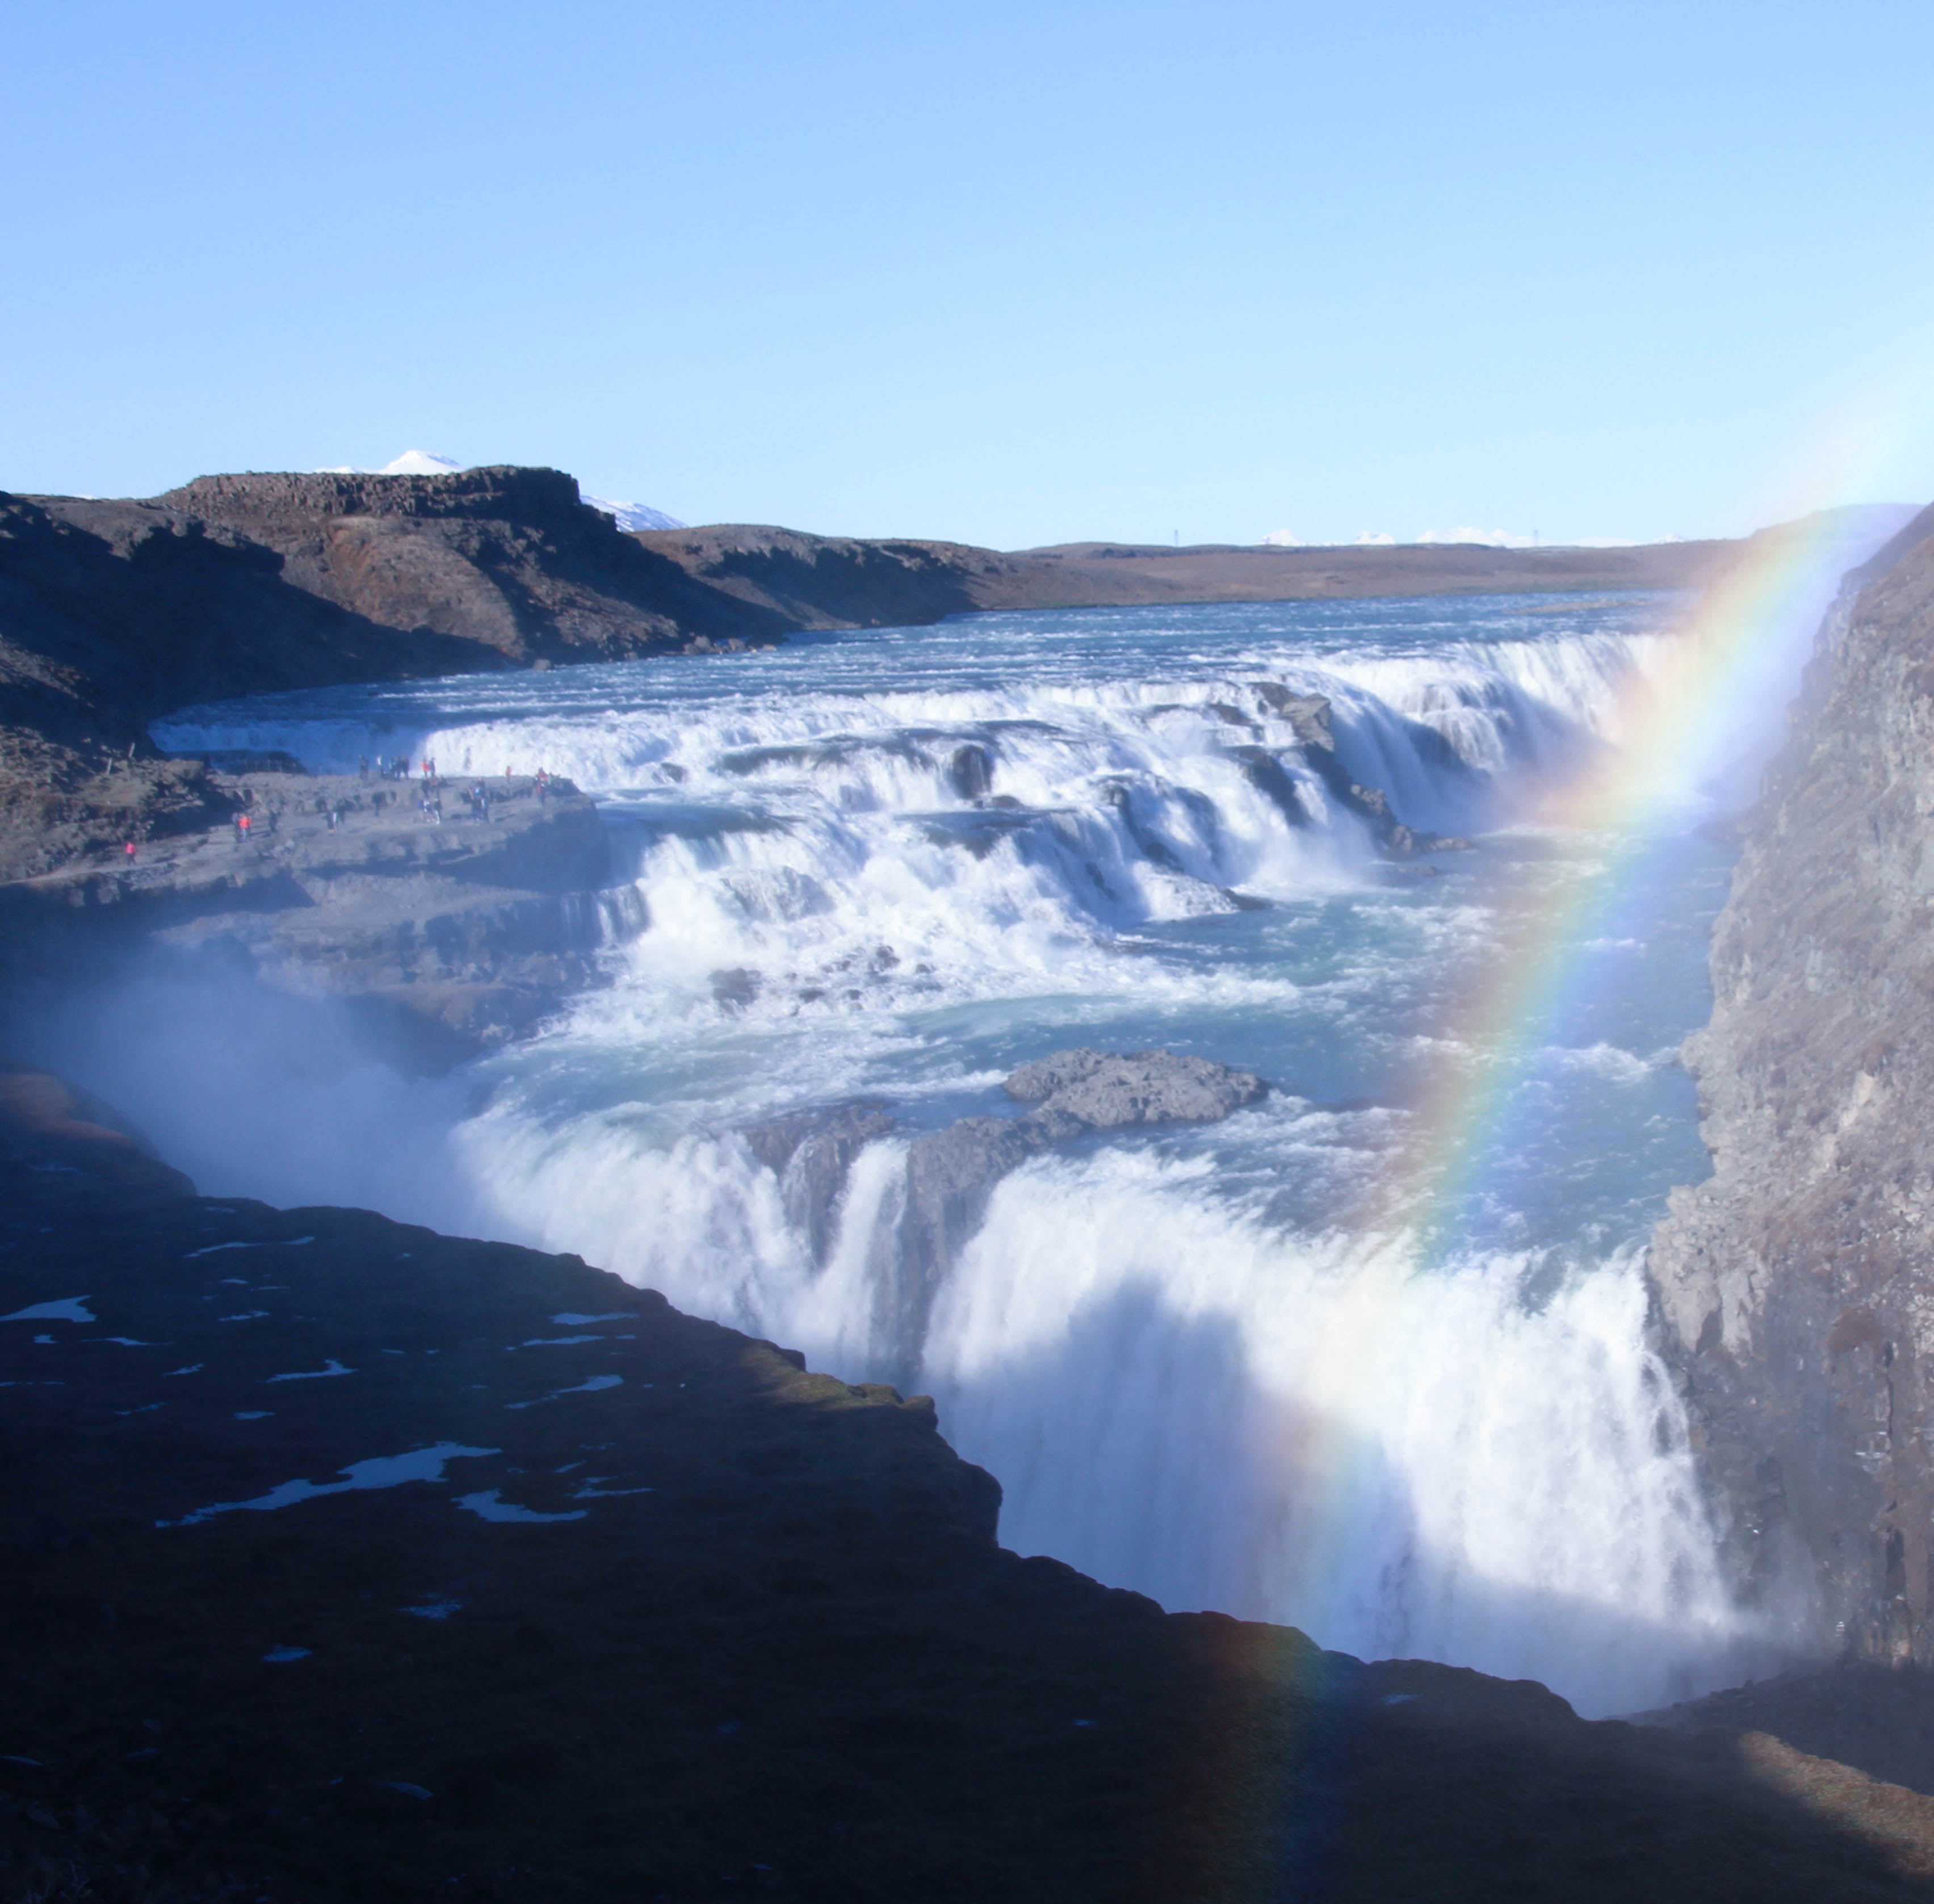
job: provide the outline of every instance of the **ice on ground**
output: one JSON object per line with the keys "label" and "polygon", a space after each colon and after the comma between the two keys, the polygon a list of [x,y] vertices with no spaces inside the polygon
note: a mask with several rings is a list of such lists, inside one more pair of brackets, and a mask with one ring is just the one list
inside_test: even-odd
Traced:
{"label": "ice on ground", "polygon": [[559,1338],[544,1339],[530,1339],[520,1344],[508,1345],[508,1349],[513,1352],[518,1348],[544,1345],[567,1345],[606,1340],[603,1337],[593,1335],[574,1335]]}
{"label": "ice on ground", "polygon": [[593,1315],[574,1312],[564,1312],[553,1315],[550,1319],[554,1325],[570,1327],[576,1327],[611,1321],[636,1319],[634,1312],[625,1312]]}
{"label": "ice on ground", "polygon": [[324,1368],[321,1370],[282,1373],[265,1378],[267,1382],[280,1382],[296,1380],[315,1379],[348,1375],[357,1371],[342,1364],[333,1357],[329,1359]]}
{"label": "ice on ground", "polygon": [[188,1253],[182,1259],[185,1261],[193,1260],[220,1251],[266,1246],[261,1242],[246,1240],[231,1240],[202,1247]]}
{"label": "ice on ground", "polygon": [[655,1491],[654,1488],[646,1486],[628,1488],[610,1489],[603,1486],[602,1482],[613,1478],[589,1478],[584,1484],[576,1490],[573,1499],[607,1499],[642,1494]]}
{"label": "ice on ground", "polygon": [[255,1420],[272,1417],[273,1411],[237,1411],[233,1418],[242,1420]]}
{"label": "ice on ground", "polygon": [[459,1497],[454,1505],[490,1521],[502,1523],[550,1523],[569,1521],[586,1517],[589,1511],[582,1509],[553,1514],[541,1513],[502,1500],[500,1491],[495,1489]]}
{"label": "ice on ground", "polygon": [[556,1391],[531,1401],[505,1405],[507,1408],[514,1410],[523,1408],[572,1393],[600,1391],[622,1385],[623,1378],[616,1375],[605,1375],[592,1378],[583,1383]]}
{"label": "ice on ground", "polygon": [[275,1647],[263,1656],[264,1663],[288,1663],[312,1656],[312,1649],[283,1645]]}
{"label": "ice on ground", "polygon": [[465,1604],[461,1599],[447,1598],[432,1601],[401,1609],[405,1613],[423,1619],[440,1621],[447,1619],[462,1607]]}
{"label": "ice on ground", "polygon": [[86,1307],[92,1297],[85,1296],[47,1302],[24,1308],[0,1318],[0,1322],[17,1321],[64,1321],[92,1323],[99,1320]]}
{"label": "ice on ground", "polygon": [[206,1365],[201,1363],[185,1366],[173,1371],[164,1372],[164,1376],[182,1376],[202,1371]]}
{"label": "ice on ground", "polygon": [[342,1468],[343,1480],[320,1484],[300,1479],[284,1483],[264,1496],[245,1501],[215,1504],[195,1511],[176,1521],[157,1521],[157,1527],[185,1526],[230,1511],[273,1510],[313,1498],[349,1492],[386,1489],[413,1481],[443,1482],[443,1466],[453,1459],[487,1457],[500,1452],[498,1449],[475,1448],[444,1442],[399,1455],[369,1459]]}

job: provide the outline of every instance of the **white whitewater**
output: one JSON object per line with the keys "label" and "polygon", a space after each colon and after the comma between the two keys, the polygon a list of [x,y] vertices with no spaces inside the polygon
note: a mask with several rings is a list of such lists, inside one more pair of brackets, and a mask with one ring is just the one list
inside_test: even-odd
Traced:
{"label": "white whitewater", "polygon": [[[398,1090],[362,1115],[369,1138],[312,1196],[378,1185],[385,1209],[583,1254],[696,1311],[804,1349],[816,1367],[931,1390],[950,1440],[1004,1484],[1003,1538],[1162,1601],[1287,1622],[1357,1654],[1422,1655],[1546,1681],[1589,1713],[1643,1708],[1737,1677],[1759,1637],[1728,1602],[1696,1490],[1680,1408],[1647,1342],[1638,1249],[1670,1184],[1702,1173],[1689,1089],[1669,1053],[1704,1014],[1703,929],[1724,888],[1725,853],[1689,836],[1593,960],[1589,1002],[1553,1035],[1522,1085],[1534,1138],[1487,1176],[1454,1261],[1360,1220],[1407,1122],[1406,1083],[1436,1043],[1445,992],[1550,881],[1599,877],[1601,842],[1517,829],[1513,817],[1543,778],[1619,740],[1617,709],[1661,653],[1660,603],[1627,597],[1594,603],[1347,604],[978,618],[698,665],[672,661],[303,696],[187,712],[161,733],[170,744],[283,748],[336,770],[369,753],[433,757],[446,776],[562,773],[602,797],[635,901],[606,907],[611,983],[540,1041],[476,1066],[456,1089],[410,1099],[414,1189],[383,1173]],[[1005,1179],[911,1339],[896,1309],[906,1144],[921,1131],[1001,1107],[998,1081],[1019,1062],[1069,1044],[1181,1048],[1261,1070],[1277,1091],[1222,1126],[1131,1135],[1036,1159]],[[889,1105],[896,1124],[858,1152],[820,1235],[745,1134],[763,1118],[863,1098]],[[1390,874],[1311,738],[1309,696],[1324,697],[1343,780],[1381,790],[1410,828],[1483,837],[1478,852],[1432,855],[1440,877]],[[176,1159],[221,1192],[258,1188],[212,1124]]]}

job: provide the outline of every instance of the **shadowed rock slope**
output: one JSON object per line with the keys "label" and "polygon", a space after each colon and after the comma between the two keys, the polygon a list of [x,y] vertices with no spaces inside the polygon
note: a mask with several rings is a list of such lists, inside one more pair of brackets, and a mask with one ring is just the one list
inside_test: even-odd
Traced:
{"label": "shadowed rock slope", "polygon": [[1683,1732],[1580,1721],[1542,1688],[1416,1662],[1364,1666],[1284,1629],[1177,1613],[996,1544],[997,1485],[947,1449],[929,1402],[808,1372],[788,1351],[692,1318],[574,1258],[444,1237],[362,1212],[201,1198],[56,1080],[11,1072],[0,1094],[0,1898],[140,1900],[926,1899],[1190,1904],[1190,1900],[1907,1899],[1930,1896],[1934,1801],[1713,1723]]}
{"label": "shadowed rock slope", "polygon": [[1803,1644],[1881,1660],[1934,1660],[1930,1547],[1934,1515],[1934,511],[1928,511],[1854,578],[1827,628],[1786,746],[1771,770],[1712,944],[1714,1014],[1685,1052],[1698,1081],[1712,1178],[1675,1195],[1649,1258],[1669,1341],[1682,1370],[1703,1455],[1725,1511],[1741,1577],[1763,1595],[1787,1595]]}
{"label": "shadowed rock slope", "polygon": [[30,876],[0,881],[0,1033],[53,1005],[78,982],[113,983],[137,971],[248,975],[300,999],[339,1000],[405,1064],[438,1071],[528,1030],[568,996],[601,982],[595,954],[644,926],[644,902],[628,884],[602,891],[612,872],[609,839],[590,800],[564,780],[444,779],[432,783],[282,773],[209,771],[198,782],[219,818],[143,838],[131,859],[121,846]]}

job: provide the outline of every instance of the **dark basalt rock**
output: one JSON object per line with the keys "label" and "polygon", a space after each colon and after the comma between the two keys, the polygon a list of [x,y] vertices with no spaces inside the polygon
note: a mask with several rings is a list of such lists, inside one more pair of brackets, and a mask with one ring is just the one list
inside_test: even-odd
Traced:
{"label": "dark basalt rock", "polygon": [[[1397,819],[1384,790],[1355,782],[1338,758],[1330,702],[1325,696],[1296,694],[1281,682],[1261,681],[1250,684],[1260,705],[1291,725],[1303,761],[1322,782],[1327,793],[1339,806],[1366,823],[1381,851],[1391,859],[1407,860],[1429,852],[1469,850],[1469,840],[1413,828]],[[1265,747],[1251,745],[1228,749],[1252,785],[1275,804],[1292,826],[1306,826],[1312,817],[1280,758]],[[1412,730],[1418,745],[1448,770],[1457,770],[1463,764],[1435,731],[1418,725]],[[1225,719],[1243,720],[1239,710],[1210,703]]]}
{"label": "dark basalt rock", "polygon": [[1290,826],[1300,828],[1309,825],[1312,817],[1287,770],[1276,755],[1261,746],[1244,746],[1226,750],[1239,765],[1245,779],[1278,809]]}
{"label": "dark basalt rock", "polygon": [[963,800],[976,800],[987,795],[991,788],[993,769],[993,754],[987,746],[974,743],[958,747],[950,758],[947,770],[950,783],[956,794]]}
{"label": "dark basalt rock", "polygon": [[890,1132],[893,1122],[881,1101],[865,1100],[851,1104],[794,1112],[748,1128],[743,1134],[755,1155],[779,1177],[788,1220],[809,1237],[815,1261],[824,1263],[833,1240],[838,1208],[853,1163],[866,1146]]}

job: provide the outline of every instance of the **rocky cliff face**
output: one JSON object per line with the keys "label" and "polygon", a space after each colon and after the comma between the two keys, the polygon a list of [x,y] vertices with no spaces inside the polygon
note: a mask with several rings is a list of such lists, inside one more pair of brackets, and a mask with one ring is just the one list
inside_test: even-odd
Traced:
{"label": "rocky cliff face", "polygon": [[206,476],[155,499],[155,508],[228,528],[280,556],[286,583],[399,633],[423,630],[485,646],[511,661],[622,659],[679,646],[697,634],[721,640],[777,635],[787,625],[782,616],[719,595],[580,499],[575,480],[554,469],[499,467],[414,477],[281,474]]}
{"label": "rocky cliff face", "polygon": [[[628,885],[603,893],[612,872],[609,840],[592,803],[566,782],[505,780],[411,783],[269,772],[207,773],[191,763],[218,817],[140,842],[133,857],[118,845],[106,863],[87,857],[41,875],[0,881],[0,1038],[79,981],[108,980],[139,968],[246,973],[296,996],[341,999],[407,1062],[437,1071],[527,1031],[568,996],[598,982],[595,951],[644,926],[643,903]],[[480,786],[490,797],[480,808],[469,796]]]}
{"label": "rocky cliff face", "polygon": [[1757,1593],[1794,1595],[1801,1640],[1875,1658],[1934,1659],[1934,538],[1929,511],[1854,578],[1830,622],[1786,747],[1770,773],[1713,944],[1713,1018],[1688,1045],[1714,1173],[1705,1185],[1677,1192],[1651,1251],[1651,1274],[1743,1580]]}

